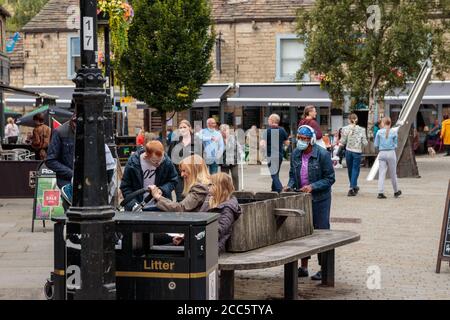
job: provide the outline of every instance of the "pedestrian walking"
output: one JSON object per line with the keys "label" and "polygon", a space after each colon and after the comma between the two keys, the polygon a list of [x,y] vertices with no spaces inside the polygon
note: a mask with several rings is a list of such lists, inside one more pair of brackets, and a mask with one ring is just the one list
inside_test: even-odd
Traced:
{"label": "pedestrian walking", "polygon": [[[314,128],[306,125],[298,127],[297,136],[297,145],[291,156],[291,160],[288,185],[284,191],[298,191],[312,194],[312,201],[313,221],[314,229],[330,229],[331,190],[332,185],[335,183],[335,174],[330,155],[328,151],[314,143],[316,139]],[[309,275],[308,268],[308,257],[301,260],[301,266],[298,271],[298,277],[306,277]],[[322,274],[320,270],[311,278],[314,280],[322,280]],[[319,265],[323,256],[319,255]]]}
{"label": "pedestrian walking", "polygon": [[317,121],[316,122],[317,112],[315,106],[311,105],[307,106],[306,106],[304,110],[303,117],[299,122],[299,126],[303,125],[307,125],[311,127],[315,130],[316,136],[317,139],[316,144],[326,149],[325,143],[323,142],[322,137],[323,139],[323,134]]}
{"label": "pedestrian walking", "polygon": [[178,138],[173,139],[169,146],[168,150],[168,154],[175,166],[178,174],[178,182],[175,189],[176,197],[177,202],[181,202],[183,199],[184,180],[181,176],[179,166],[182,160],[194,154],[202,155],[202,143],[200,139],[196,136],[193,133],[192,127],[189,121],[185,120],[181,120],[179,125],[178,130],[174,136],[178,136]]}
{"label": "pedestrian walking", "polygon": [[232,134],[231,133],[229,125],[223,123],[220,127],[220,131],[222,135],[224,142],[225,146],[223,156],[223,160],[220,165],[221,171],[231,175],[234,187],[235,190],[239,190],[239,165],[241,162],[243,152],[242,147],[238,142],[236,135]]}
{"label": "pedestrian walking", "polygon": [[450,120],[448,115],[445,115],[444,117],[444,121],[442,122],[441,129],[441,134],[440,136],[442,140],[446,150],[446,155],[444,156],[450,156]]}
{"label": "pedestrian walking", "polygon": [[391,119],[385,116],[382,120],[382,128],[377,133],[374,144],[379,150],[379,168],[378,191],[378,199],[386,199],[384,192],[384,183],[387,171],[388,169],[393,188],[395,197],[397,198],[401,195],[401,191],[398,189],[397,174],[396,170],[397,166],[397,162],[396,149],[398,145],[398,131],[391,129]]}
{"label": "pedestrian walking", "polygon": [[33,136],[31,145],[35,151],[36,156],[36,160],[45,160],[47,156],[47,150],[50,142],[51,132],[51,128],[44,124],[44,115],[40,113],[33,116],[33,120],[35,123],[35,127],[33,131]]}
{"label": "pedestrian walking", "polygon": [[184,186],[183,193],[184,199],[180,202],[173,201],[166,197],[157,186],[150,186],[153,198],[156,202],[156,206],[159,210],[169,212],[198,212],[201,208],[206,200],[209,193],[210,176],[205,161],[198,155],[194,154],[181,161],[180,166],[181,175],[184,180]]}
{"label": "pedestrian walking", "polygon": [[358,123],[358,118],[356,114],[352,113],[349,117],[349,125],[343,128],[343,133],[341,141],[341,145],[345,146],[346,148],[345,154],[348,174],[350,185],[350,189],[347,196],[356,196],[360,189],[358,185],[358,180],[360,172],[362,153],[363,149],[368,143],[365,128],[360,127],[357,123]]}
{"label": "pedestrian walking", "polygon": [[10,116],[7,120],[7,124],[5,127],[5,137],[7,141],[8,144],[16,144],[18,140],[19,133],[19,129],[17,125],[15,123],[13,118],[11,117]]}
{"label": "pedestrian walking", "polygon": [[283,190],[283,186],[279,178],[279,174],[281,167],[283,159],[283,154],[284,150],[283,146],[289,144],[288,135],[284,128],[279,126],[280,120],[280,116],[276,114],[271,114],[268,119],[269,127],[266,131],[265,135],[265,139],[261,140],[261,147],[265,147],[267,151],[268,165],[270,173],[272,180],[271,190],[279,193]]}
{"label": "pedestrian walking", "polygon": [[224,148],[224,144],[222,136],[219,131],[216,130],[217,124],[215,118],[209,118],[207,121],[207,128],[201,130],[199,136],[203,143],[206,164],[209,170],[210,175],[218,172],[218,161],[222,156]]}

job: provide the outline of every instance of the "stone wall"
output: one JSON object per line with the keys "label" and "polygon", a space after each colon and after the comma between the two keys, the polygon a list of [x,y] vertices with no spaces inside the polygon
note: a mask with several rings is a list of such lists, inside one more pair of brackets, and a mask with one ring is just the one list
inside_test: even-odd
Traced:
{"label": "stone wall", "polygon": [[15,87],[22,88],[24,84],[24,68],[22,67],[12,67],[10,70],[10,85]]}
{"label": "stone wall", "polygon": [[24,57],[25,61],[24,72],[24,85],[74,85],[68,75],[68,67],[67,63],[68,57],[67,53],[68,49],[68,39],[69,33],[33,33],[31,34],[25,34],[24,45]]}
{"label": "stone wall", "polygon": [[[264,82],[262,83],[274,82],[276,77],[276,44],[277,34],[295,34],[295,22],[287,22],[275,21],[273,22],[257,22],[254,24],[249,22],[232,24],[221,24],[214,26],[218,36],[221,32],[223,41],[221,50],[222,70],[221,74],[215,67],[210,83],[231,83],[236,82],[247,83]],[[215,48],[212,57],[215,66],[216,53]]]}

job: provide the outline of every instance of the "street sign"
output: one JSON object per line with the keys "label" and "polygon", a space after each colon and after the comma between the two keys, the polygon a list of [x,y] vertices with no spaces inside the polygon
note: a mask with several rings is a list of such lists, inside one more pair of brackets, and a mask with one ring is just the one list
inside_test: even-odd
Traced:
{"label": "street sign", "polygon": [[84,50],[93,51],[94,51],[94,31],[93,18],[91,17],[83,17],[84,31],[83,39],[84,43]]}
{"label": "street sign", "polygon": [[450,261],[450,180],[447,193],[446,202],[442,227],[441,237],[438,254],[436,273],[440,273],[440,269],[441,267],[442,261]]}

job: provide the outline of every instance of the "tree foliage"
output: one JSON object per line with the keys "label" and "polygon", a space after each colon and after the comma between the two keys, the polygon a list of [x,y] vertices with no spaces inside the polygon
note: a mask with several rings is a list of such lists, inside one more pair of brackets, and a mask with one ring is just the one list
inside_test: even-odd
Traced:
{"label": "tree foliage", "polygon": [[120,62],[120,76],[132,96],[144,102],[150,107],[158,109],[161,113],[184,110],[190,108],[199,95],[201,86],[209,80],[212,70],[211,53],[214,42],[214,34],[211,27],[211,9],[207,0],[134,0],[132,3],[135,11],[135,15],[128,34],[128,47]]}
{"label": "tree foliage", "polygon": [[[302,8],[298,11],[297,29],[298,35],[306,43],[306,53],[305,60],[297,75],[297,79],[302,79],[305,74],[311,72],[318,75],[322,85],[329,93],[335,105],[342,107],[345,93],[349,93],[355,102],[363,102],[369,105],[369,134],[372,132],[375,102],[384,100],[385,95],[397,88],[405,88],[407,81],[416,79],[424,61],[428,58],[432,59],[435,75],[439,78],[443,78],[445,73],[450,71],[450,46],[446,43],[445,32],[449,30],[448,20],[450,9],[450,1],[408,0],[316,0],[314,7],[310,10]],[[374,8],[380,11],[375,14]]]}

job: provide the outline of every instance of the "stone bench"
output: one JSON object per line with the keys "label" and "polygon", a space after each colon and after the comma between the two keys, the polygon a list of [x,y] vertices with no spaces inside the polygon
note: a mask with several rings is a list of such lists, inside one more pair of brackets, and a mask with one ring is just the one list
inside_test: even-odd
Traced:
{"label": "stone bench", "polygon": [[234,253],[227,252],[219,256],[220,283],[219,298],[222,300],[230,300],[234,299],[234,282],[235,270],[243,270],[264,269],[284,265],[284,295],[285,299],[297,300],[298,296],[298,260],[304,258],[320,253],[322,254],[322,284],[334,287],[335,257],[335,248],[359,241],[360,235],[352,231],[330,230],[315,230],[313,234],[308,236],[278,243],[268,246],[246,252]]}

